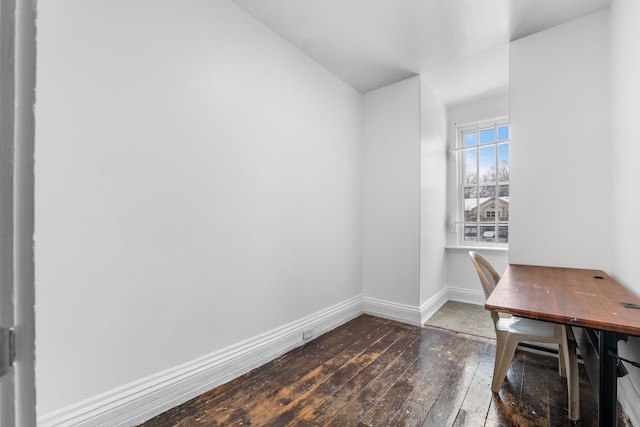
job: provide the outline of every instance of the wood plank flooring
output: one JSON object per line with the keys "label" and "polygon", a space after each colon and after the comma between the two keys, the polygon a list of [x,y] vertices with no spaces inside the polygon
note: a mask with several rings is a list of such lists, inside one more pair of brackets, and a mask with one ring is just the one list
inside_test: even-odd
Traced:
{"label": "wood plank flooring", "polygon": [[[567,416],[567,399],[566,382],[557,373],[557,358],[518,351],[500,393],[495,395],[490,390],[495,348],[495,341],[435,328],[420,328],[370,316],[364,315],[230,382],[212,390],[143,424],[144,427],[179,426],[183,427],[202,426],[435,426],[574,426]],[[597,404],[585,373],[581,365],[581,419],[576,426],[597,426]],[[625,426],[621,413],[619,425]]]}

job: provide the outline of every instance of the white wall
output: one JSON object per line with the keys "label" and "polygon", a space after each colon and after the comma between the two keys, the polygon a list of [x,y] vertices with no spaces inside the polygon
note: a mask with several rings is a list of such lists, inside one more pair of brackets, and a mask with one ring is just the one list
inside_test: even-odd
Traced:
{"label": "white wall", "polygon": [[[534,263],[604,269],[635,294],[640,294],[640,268],[636,260],[637,226],[640,208],[634,197],[638,192],[636,173],[640,151],[634,126],[640,111],[637,100],[640,95],[640,53],[637,48],[640,32],[636,24],[640,14],[640,3],[630,0],[613,0],[610,12],[604,11],[511,43],[511,72],[512,162],[513,166],[511,203],[513,223],[510,262]],[[640,424],[640,371],[628,365],[629,375],[618,380],[618,399],[634,425]],[[628,343],[619,342],[621,356],[634,360],[640,360],[640,338],[630,337]],[[554,154],[540,180],[535,167],[546,151]],[[547,211],[553,206],[556,221],[536,221],[536,216]],[[553,126],[547,130],[542,125],[550,120]],[[599,201],[585,205],[585,199]],[[538,209],[540,200],[548,202]]]}
{"label": "white wall", "polygon": [[36,160],[37,394],[40,415],[177,365],[280,326],[361,293],[361,96],[229,2],[197,0],[177,2],[166,0],[111,1],[60,0],[39,3],[38,38]]}
{"label": "white wall", "polygon": [[608,10],[514,41],[510,47],[511,160],[512,167],[510,209],[510,262],[575,267],[585,267],[609,270],[611,266],[611,203],[610,134]]}
{"label": "white wall", "polygon": [[[462,247],[449,246],[447,250],[446,263],[446,274],[450,299],[476,303],[483,303],[485,297],[476,272],[468,256],[468,251],[472,249],[480,253],[491,262],[498,272],[502,274],[508,263],[508,249],[496,248],[488,249],[474,246]],[[509,116],[509,91],[505,89],[496,94],[451,105],[447,109],[447,135],[448,147],[455,147],[456,139],[456,126],[481,121],[491,120],[500,117]],[[448,163],[447,181],[455,183],[457,179],[456,162],[455,158],[450,157]],[[458,202],[456,193],[450,191],[447,195],[448,212],[452,215],[456,211]],[[447,245],[457,245],[458,235],[447,226]]]}
{"label": "white wall", "polygon": [[419,307],[420,279],[420,143],[420,80],[417,76],[364,95],[363,158],[364,179],[363,256],[363,290],[366,297],[415,307]]}
{"label": "white wall", "polygon": [[[637,259],[638,245],[640,234],[637,224],[640,217],[640,203],[636,200],[639,193],[637,160],[640,159],[640,146],[637,136],[636,124],[640,113],[640,106],[638,102],[640,94],[640,51],[637,44],[640,39],[640,28],[637,24],[640,14],[640,2],[632,0],[613,0],[611,8],[611,36],[612,54],[611,58],[612,120],[612,147],[613,151],[612,188],[613,261],[611,274],[621,283],[636,294],[640,296],[640,264]],[[620,389],[619,398],[624,405],[625,412],[631,417],[634,425],[640,425],[640,370],[627,365],[630,376],[620,379],[619,384]],[[628,344],[620,343],[621,356],[634,360],[640,360],[640,337],[630,337]]]}
{"label": "white wall", "polygon": [[422,77],[420,88],[421,162],[420,231],[420,305],[427,303],[446,287],[446,255],[445,251],[446,239],[447,205],[447,162],[446,109],[441,101],[426,79]]}
{"label": "white wall", "polygon": [[637,247],[640,235],[637,222],[640,217],[640,204],[637,200],[638,190],[638,165],[637,161],[640,157],[640,145],[636,133],[636,122],[640,114],[640,105],[638,101],[640,94],[640,52],[637,48],[637,42],[640,38],[640,28],[637,24],[637,20],[640,16],[640,2],[626,0],[614,1],[611,8],[612,52],[612,119],[613,171],[613,200],[612,219],[614,238],[614,256],[613,271],[619,280],[624,281],[626,286],[640,294],[640,264],[637,259]]}

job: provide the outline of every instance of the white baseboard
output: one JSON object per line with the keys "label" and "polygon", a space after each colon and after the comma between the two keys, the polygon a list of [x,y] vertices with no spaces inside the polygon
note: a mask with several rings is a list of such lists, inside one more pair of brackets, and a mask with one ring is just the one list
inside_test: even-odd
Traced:
{"label": "white baseboard", "polygon": [[[441,307],[450,299],[450,288],[444,288],[419,307],[412,306],[366,297],[364,299],[364,313],[405,323],[417,326],[421,326]],[[471,298],[468,296],[465,302]]]}
{"label": "white baseboard", "polygon": [[303,330],[313,329],[315,337],[336,328],[363,313],[363,297],[359,295],[321,311],[286,325],[187,363],[154,375],[45,415],[38,418],[38,425],[43,427],[64,426],[98,426],[103,427],[136,425],[187,401],[211,389],[270,361],[292,349],[304,344]]}
{"label": "white baseboard", "polygon": [[624,412],[627,416],[633,426],[640,426],[640,394],[628,376],[618,379],[618,400]]}
{"label": "white baseboard", "polygon": [[421,313],[418,307],[366,297],[363,298],[364,313],[379,317],[397,321],[417,326],[422,326]]}
{"label": "white baseboard", "polygon": [[314,329],[314,338],[333,329],[364,313],[413,325],[420,326],[448,300],[485,304],[482,293],[454,288],[446,288],[418,307],[366,297],[360,295],[301,319],[184,364],[142,379],[42,416],[38,418],[38,426],[45,427],[77,426],[108,427],[137,425],[272,360],[304,343],[301,331]]}
{"label": "white baseboard", "polygon": [[448,292],[447,288],[445,288],[439,292],[420,306],[420,324],[422,325],[430,318],[447,302],[448,298]]}
{"label": "white baseboard", "polygon": [[447,299],[453,301],[473,304],[480,305],[484,305],[486,299],[484,293],[480,290],[471,290],[462,288],[448,287],[447,290]]}

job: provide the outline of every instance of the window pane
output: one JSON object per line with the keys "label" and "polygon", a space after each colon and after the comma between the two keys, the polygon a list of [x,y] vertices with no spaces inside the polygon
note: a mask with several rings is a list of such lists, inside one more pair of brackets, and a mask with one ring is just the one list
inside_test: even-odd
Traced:
{"label": "window pane", "polygon": [[478,231],[478,227],[474,224],[464,224],[464,241],[477,241]]}
{"label": "window pane", "polygon": [[503,243],[507,243],[508,241],[508,233],[509,235],[508,225],[499,225],[498,230],[498,242]]}
{"label": "window pane", "polygon": [[477,197],[477,187],[475,186],[468,186],[464,187],[464,198],[467,199],[476,199]]}
{"label": "window pane", "polygon": [[472,149],[465,152],[465,175],[464,185],[477,184],[477,149]]}
{"label": "window pane", "polygon": [[496,207],[494,198],[489,198],[480,204],[480,221],[487,222],[485,221],[495,222],[496,214]]}
{"label": "window pane", "polygon": [[502,126],[498,127],[498,141],[504,141],[509,139],[509,127],[507,124],[506,126]]}
{"label": "window pane", "polygon": [[495,156],[495,146],[480,147],[480,169],[479,171],[480,183],[496,183]]}
{"label": "window pane", "polygon": [[477,221],[477,205],[478,201],[474,194],[473,196],[469,197],[464,199],[465,209],[464,217],[465,221]]}
{"label": "window pane", "polygon": [[468,132],[466,133],[465,134],[465,146],[473,146],[477,145],[476,142],[476,132]]}
{"label": "window pane", "polygon": [[457,217],[463,221],[458,227],[460,241],[485,245],[508,242],[510,178],[509,162],[510,158],[510,150],[509,146],[510,130],[509,124],[494,125],[495,123],[485,122],[460,129],[462,151],[456,156],[462,182],[456,190],[459,197],[463,199],[464,212],[458,212]]}
{"label": "window pane", "polygon": [[[487,186],[483,186],[479,187],[479,193],[480,191],[479,197],[482,198],[493,198],[495,195],[495,189],[496,191],[495,185],[491,185]],[[481,203],[483,202],[482,200]]]}
{"label": "window pane", "polygon": [[481,226],[480,229],[481,234],[480,236],[482,241],[486,241],[493,242],[496,240],[496,227],[494,226]]}
{"label": "window pane", "polygon": [[498,178],[500,182],[509,182],[510,175],[509,158],[509,143],[498,144]]}
{"label": "window pane", "polygon": [[492,128],[480,130],[479,134],[480,144],[484,144],[491,143],[495,141],[495,130],[492,126]]}

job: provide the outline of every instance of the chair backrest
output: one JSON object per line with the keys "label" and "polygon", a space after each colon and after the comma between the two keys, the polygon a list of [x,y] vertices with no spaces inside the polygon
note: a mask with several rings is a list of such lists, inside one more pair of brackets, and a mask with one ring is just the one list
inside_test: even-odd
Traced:
{"label": "chair backrest", "polygon": [[[470,251],[469,255],[477,273],[482,285],[485,296],[487,299],[494,289],[500,279],[500,276],[493,267],[489,261],[474,251]],[[495,324],[498,321],[499,315],[495,312],[490,312]]]}

